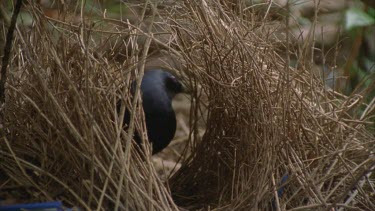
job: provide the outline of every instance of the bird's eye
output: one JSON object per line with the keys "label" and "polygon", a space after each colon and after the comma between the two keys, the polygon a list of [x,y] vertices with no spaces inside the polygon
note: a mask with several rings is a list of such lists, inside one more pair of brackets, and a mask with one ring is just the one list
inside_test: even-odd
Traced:
{"label": "bird's eye", "polygon": [[178,80],[177,78],[171,75],[172,76],[167,77],[166,80],[166,85],[167,89],[176,93],[179,93],[183,91],[183,89],[182,85]]}

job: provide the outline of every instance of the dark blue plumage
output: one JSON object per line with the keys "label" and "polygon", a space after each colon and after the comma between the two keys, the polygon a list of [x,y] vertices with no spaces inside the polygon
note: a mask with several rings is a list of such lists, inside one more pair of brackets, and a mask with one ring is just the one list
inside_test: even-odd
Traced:
{"label": "dark blue plumage", "polygon": [[[169,145],[175,134],[176,126],[176,120],[175,113],[172,107],[172,100],[176,94],[180,93],[184,90],[182,85],[175,76],[168,72],[160,69],[153,69],[145,72],[141,85],[142,104],[145,115],[147,134],[149,139],[152,144],[152,153],[155,154],[159,152]],[[125,126],[129,124],[130,116],[128,109],[125,112],[124,120]],[[141,140],[137,132],[135,132],[135,141],[140,145]]]}

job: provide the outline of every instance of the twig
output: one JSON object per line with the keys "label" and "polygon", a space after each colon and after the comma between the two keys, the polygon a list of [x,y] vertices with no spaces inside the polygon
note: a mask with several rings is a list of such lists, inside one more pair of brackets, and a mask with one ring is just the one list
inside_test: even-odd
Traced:
{"label": "twig", "polygon": [[9,61],[11,49],[12,47],[13,35],[16,24],[17,18],[22,5],[22,0],[17,0],[12,17],[11,21],[6,38],[6,41],[4,49],[4,56],[2,62],[1,74],[0,85],[0,100],[1,108],[5,102],[5,85],[7,77],[7,68]]}

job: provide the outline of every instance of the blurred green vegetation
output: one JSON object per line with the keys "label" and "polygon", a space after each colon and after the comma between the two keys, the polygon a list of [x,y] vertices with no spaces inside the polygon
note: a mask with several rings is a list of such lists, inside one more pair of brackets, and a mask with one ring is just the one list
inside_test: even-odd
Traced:
{"label": "blurred green vegetation", "polygon": [[[371,102],[375,97],[375,9],[359,1],[357,1],[356,7],[348,8],[345,12],[344,27],[352,42],[352,46],[350,56],[348,59],[345,69],[349,77],[349,81],[347,85],[346,94],[360,93],[364,97],[364,101],[366,104]],[[360,116],[367,106],[363,106],[361,110],[356,112]],[[375,116],[369,120],[375,123]],[[375,124],[370,127],[375,131]]]}

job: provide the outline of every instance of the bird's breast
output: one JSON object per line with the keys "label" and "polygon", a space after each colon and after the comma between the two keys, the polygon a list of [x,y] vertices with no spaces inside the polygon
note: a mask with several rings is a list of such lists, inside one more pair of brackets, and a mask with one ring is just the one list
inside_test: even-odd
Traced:
{"label": "bird's breast", "polygon": [[172,140],[175,134],[176,128],[176,118],[173,110],[172,110],[168,112],[150,113],[145,113],[146,120],[146,124],[148,137],[153,146],[153,154],[154,154],[160,151],[169,145],[169,144]]}

